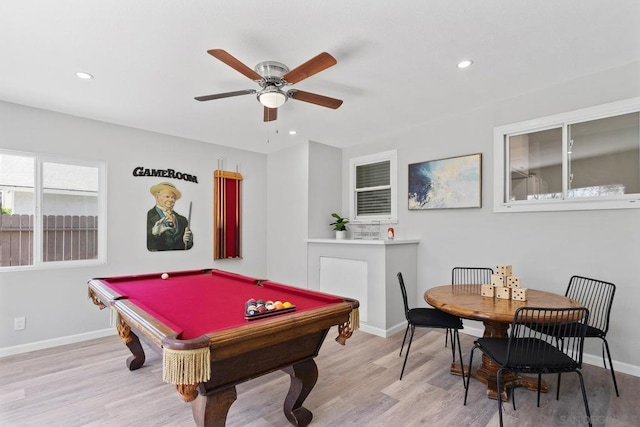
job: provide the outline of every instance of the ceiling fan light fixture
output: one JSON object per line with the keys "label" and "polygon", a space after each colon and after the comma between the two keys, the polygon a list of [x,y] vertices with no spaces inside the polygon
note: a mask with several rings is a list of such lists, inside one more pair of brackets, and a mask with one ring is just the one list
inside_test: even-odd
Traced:
{"label": "ceiling fan light fixture", "polygon": [[286,102],[287,98],[286,94],[274,87],[272,88],[268,88],[262,91],[258,95],[258,99],[261,104],[268,108],[278,108],[282,106]]}
{"label": "ceiling fan light fixture", "polygon": [[255,94],[257,99],[263,106],[263,122],[270,122],[277,119],[278,109],[291,98],[297,101],[305,102],[328,108],[335,109],[341,106],[344,101],[296,89],[282,90],[286,87],[295,84],[336,64],[336,59],[327,52],[322,52],[299,66],[291,70],[283,64],[275,61],[264,61],[258,64],[253,70],[223,49],[211,49],[206,51],[212,56],[256,83],[260,86],[259,90],[250,89],[195,97],[198,102],[250,94]]}
{"label": "ceiling fan light fixture", "polygon": [[94,78],[95,77],[91,74],[86,72],[77,72],[76,74],[76,78],[77,77],[84,80],[89,80]]}

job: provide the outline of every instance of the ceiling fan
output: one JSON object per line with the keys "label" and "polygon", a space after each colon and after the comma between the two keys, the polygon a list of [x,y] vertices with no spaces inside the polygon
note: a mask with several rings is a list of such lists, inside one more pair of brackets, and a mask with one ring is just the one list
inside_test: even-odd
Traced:
{"label": "ceiling fan", "polygon": [[204,101],[250,94],[256,94],[258,100],[264,107],[264,122],[277,120],[277,109],[290,99],[306,102],[333,109],[339,108],[344,101],[296,89],[282,90],[287,86],[297,83],[336,64],[336,59],[328,53],[323,52],[292,70],[283,64],[275,61],[266,61],[258,63],[253,70],[224,50],[220,49],[212,49],[207,52],[217,59],[259,84],[260,89],[250,89],[195,97],[199,101]]}

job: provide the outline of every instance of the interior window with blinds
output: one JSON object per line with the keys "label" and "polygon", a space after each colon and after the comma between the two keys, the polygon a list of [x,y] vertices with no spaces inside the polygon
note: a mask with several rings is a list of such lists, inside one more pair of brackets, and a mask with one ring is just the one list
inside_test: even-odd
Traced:
{"label": "interior window with blinds", "polygon": [[365,222],[369,220],[395,220],[395,150],[352,160],[352,187],[353,193],[352,220]]}
{"label": "interior window with blinds", "polygon": [[380,162],[356,167],[356,185],[357,201],[356,205],[357,209],[356,216],[376,215],[391,215],[391,209],[390,167],[390,161]]}

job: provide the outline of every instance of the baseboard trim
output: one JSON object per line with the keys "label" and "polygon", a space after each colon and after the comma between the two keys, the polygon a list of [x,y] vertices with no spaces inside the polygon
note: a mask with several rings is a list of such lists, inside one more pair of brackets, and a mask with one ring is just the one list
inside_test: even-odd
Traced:
{"label": "baseboard trim", "polygon": [[10,347],[0,348],[0,358],[20,354],[47,349],[59,346],[76,343],[89,340],[109,336],[116,334],[114,327],[106,329],[90,332],[51,339],[20,345]]}
{"label": "baseboard trim", "polygon": [[359,329],[363,332],[384,338],[389,337],[400,331],[405,330],[406,326],[406,321],[387,329],[383,329],[371,326],[366,323],[361,321]]}

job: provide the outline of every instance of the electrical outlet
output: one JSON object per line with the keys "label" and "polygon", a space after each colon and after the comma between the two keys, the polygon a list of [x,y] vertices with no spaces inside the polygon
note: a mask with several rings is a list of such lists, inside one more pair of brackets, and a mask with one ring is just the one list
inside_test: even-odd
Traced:
{"label": "electrical outlet", "polygon": [[22,316],[24,317],[15,317],[14,320],[14,331],[23,330],[26,328],[26,317]]}

